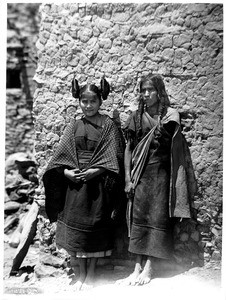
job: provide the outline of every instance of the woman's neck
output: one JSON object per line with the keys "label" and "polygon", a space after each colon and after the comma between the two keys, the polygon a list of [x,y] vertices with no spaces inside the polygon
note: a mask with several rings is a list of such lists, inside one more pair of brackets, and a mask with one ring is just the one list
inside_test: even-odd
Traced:
{"label": "woman's neck", "polygon": [[158,111],[159,109],[158,104],[156,105],[150,106],[146,108],[147,113],[152,117],[156,115],[158,115]]}

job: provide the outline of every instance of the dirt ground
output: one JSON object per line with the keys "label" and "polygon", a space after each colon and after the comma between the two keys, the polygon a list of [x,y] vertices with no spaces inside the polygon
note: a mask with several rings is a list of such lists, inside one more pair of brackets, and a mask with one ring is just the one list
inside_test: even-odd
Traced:
{"label": "dirt ground", "polygon": [[12,262],[16,249],[12,248],[6,243],[4,244],[3,290],[2,300],[11,299],[41,299],[46,298],[49,300],[54,299],[71,299],[75,300],[86,299],[119,299],[128,298],[129,300],[145,298],[150,299],[171,299],[175,300],[180,299],[186,300],[211,299],[222,300],[226,299],[225,289],[221,282],[221,266],[220,262],[209,263],[202,267],[196,267],[184,272],[158,272],[149,284],[142,286],[132,286],[124,287],[115,285],[115,281],[129,275],[131,271],[131,267],[125,266],[116,266],[108,265],[98,266],[97,271],[97,278],[95,286],[91,289],[82,291],[73,291],[73,284],[75,280],[74,274],[64,274],[58,277],[36,278],[33,272],[29,273],[29,268],[37,264],[38,260],[38,254],[39,248],[31,246],[27,255],[20,268],[26,267],[27,272],[21,272],[20,276],[13,276],[9,277],[9,273],[12,265]]}

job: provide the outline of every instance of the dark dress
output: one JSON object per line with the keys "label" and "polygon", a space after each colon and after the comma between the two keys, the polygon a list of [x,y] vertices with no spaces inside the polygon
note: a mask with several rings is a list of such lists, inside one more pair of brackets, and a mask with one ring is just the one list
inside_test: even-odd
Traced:
{"label": "dark dress", "polygon": [[[64,209],[58,216],[58,220],[56,236],[57,245],[64,248],[69,252],[73,252],[77,251],[84,252],[89,252],[106,251],[113,248],[113,232],[111,215],[113,208],[110,201],[108,193],[104,191],[104,177],[100,175],[86,183],[80,184],[76,184],[70,181],[67,191]],[[80,169],[84,169],[89,161],[99,141],[102,128],[98,126],[95,127],[83,119],[83,121],[77,123],[75,129],[75,140],[77,149],[79,165]]]}
{"label": "dark dress", "polygon": [[[158,147],[155,143],[151,143],[148,152],[147,158],[139,180],[135,189],[135,193],[133,201],[132,212],[132,219],[129,247],[129,251],[136,254],[144,255],[167,259],[171,257],[173,245],[171,219],[169,215],[169,193],[170,189],[171,159],[171,145],[173,132],[171,128],[173,123],[169,126],[167,122],[161,129],[161,134],[158,140]],[[145,120],[147,121],[142,123],[142,132],[141,139],[157,124],[156,120],[146,115]],[[136,126],[133,117],[128,125],[127,130],[130,131],[130,138],[135,137]],[[136,147],[136,142],[133,139],[132,144]],[[171,129],[168,132],[167,128]]]}
{"label": "dark dress", "polygon": [[[55,156],[52,163],[54,167],[61,174],[59,171],[59,161],[63,169],[66,167],[72,168],[69,159],[67,165],[65,162],[66,153],[65,146],[77,156],[77,164],[73,166],[82,170],[90,166],[90,161],[94,160],[93,167],[101,167],[105,168],[105,172],[84,183],[74,183],[69,180],[63,186],[67,187],[64,193],[65,197],[63,208],[58,212],[57,219],[56,243],[59,248],[64,248],[69,254],[73,255],[90,253],[87,257],[97,256],[98,251],[100,256],[110,255],[109,250],[113,249],[114,241],[114,224],[111,216],[114,209],[115,202],[113,198],[116,181],[109,180],[112,174],[117,177],[119,174],[119,157],[115,157],[122,151],[116,126],[113,121],[102,116],[102,127],[93,124],[89,122],[84,118],[75,122],[61,144],[61,148]],[[48,180],[44,180],[47,193],[49,184]],[[47,203],[52,201],[50,195],[47,194]],[[68,144],[74,144],[74,150],[72,146],[68,147]],[[109,155],[104,155],[108,150],[109,147]],[[51,215],[53,210],[48,209]],[[50,207],[54,208],[54,203]]]}

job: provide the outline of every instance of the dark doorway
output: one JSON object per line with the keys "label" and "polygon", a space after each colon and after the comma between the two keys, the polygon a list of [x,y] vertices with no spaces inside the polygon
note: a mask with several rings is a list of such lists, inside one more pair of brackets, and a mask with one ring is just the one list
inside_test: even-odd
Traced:
{"label": "dark doorway", "polygon": [[20,75],[21,71],[17,69],[7,69],[6,87],[7,89],[14,88],[21,88],[21,84]]}

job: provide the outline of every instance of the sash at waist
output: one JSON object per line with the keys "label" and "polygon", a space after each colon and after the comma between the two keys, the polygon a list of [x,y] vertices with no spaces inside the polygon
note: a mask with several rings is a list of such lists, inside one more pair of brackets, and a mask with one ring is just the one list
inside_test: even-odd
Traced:
{"label": "sash at waist", "polygon": [[79,163],[82,164],[87,164],[90,160],[93,154],[93,151],[83,150],[79,150],[77,151],[78,159]]}

